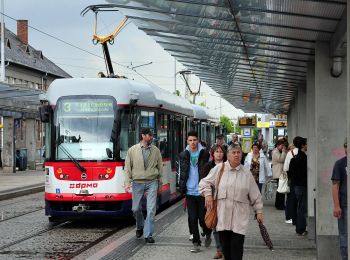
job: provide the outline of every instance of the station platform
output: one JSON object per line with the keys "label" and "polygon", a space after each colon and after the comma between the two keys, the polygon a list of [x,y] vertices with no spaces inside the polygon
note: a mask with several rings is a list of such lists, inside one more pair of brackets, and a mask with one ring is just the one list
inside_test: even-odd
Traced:
{"label": "station platform", "polygon": [[24,171],[18,171],[15,173],[6,173],[0,172],[0,200],[3,200],[25,195],[30,194],[37,192],[44,191],[45,178],[45,174],[43,170],[28,170]]}
{"label": "station platform", "polygon": [[[195,260],[212,259],[216,252],[215,243],[212,236],[212,245],[208,248],[204,248],[204,238],[202,238],[202,244],[201,251],[197,253],[189,252],[193,245],[189,240],[189,236],[187,220],[187,212],[184,211],[182,200],[156,216],[156,222],[155,244],[146,244],[144,239],[136,239],[135,234],[135,229],[114,241],[102,249],[91,256],[89,260],[101,259],[105,260],[128,259],[137,260],[146,259],[163,260],[182,259]],[[250,260],[292,259],[305,260],[316,259],[316,246],[313,240],[309,240],[306,236],[298,236],[295,232],[295,226],[285,223],[284,211],[276,210],[272,200],[264,201],[264,222],[274,246],[274,250],[270,251],[265,244],[261,236],[257,223],[253,218],[253,214],[251,214],[249,229],[245,237],[244,252],[244,260]]]}

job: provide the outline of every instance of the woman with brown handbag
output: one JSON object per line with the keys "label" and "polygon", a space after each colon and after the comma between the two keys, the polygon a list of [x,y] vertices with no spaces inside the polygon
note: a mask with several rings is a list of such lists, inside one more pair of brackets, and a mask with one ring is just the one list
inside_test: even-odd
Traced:
{"label": "woman with brown handbag", "polygon": [[[210,172],[207,177],[201,180],[199,184],[199,191],[205,198],[205,205],[209,211],[213,206],[213,199],[217,199],[217,213],[218,221],[216,229],[219,233],[220,241],[222,245],[223,253],[226,260],[238,259],[242,259],[243,255],[243,249],[244,239],[248,226],[250,210],[250,205],[252,205],[256,214],[256,218],[259,223],[263,222],[262,210],[263,206],[261,195],[254,179],[250,172],[244,168],[241,164],[242,151],[240,145],[232,145],[228,148],[227,155],[228,161],[224,163],[223,173],[218,184],[217,181],[218,174],[222,167],[222,164],[215,166]],[[218,187],[214,197],[211,195],[213,194],[212,187]]]}
{"label": "woman with brown handbag", "polygon": [[[215,167],[215,166],[224,162],[224,158],[225,148],[219,144],[215,144],[211,149],[210,152],[210,156],[214,159],[210,161],[203,166],[201,173],[201,178],[205,178],[209,173],[211,169]],[[214,259],[221,259],[223,256],[221,243],[220,242],[218,233],[214,227],[213,232],[213,234],[216,246],[217,251],[213,258]]]}

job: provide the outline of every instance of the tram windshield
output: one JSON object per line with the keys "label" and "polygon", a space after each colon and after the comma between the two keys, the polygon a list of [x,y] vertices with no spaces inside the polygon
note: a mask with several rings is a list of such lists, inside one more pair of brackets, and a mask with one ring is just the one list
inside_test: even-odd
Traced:
{"label": "tram windshield", "polygon": [[115,152],[113,143],[114,143],[116,133],[115,102],[112,97],[85,97],[74,96],[76,97],[63,97],[58,100],[55,112],[55,124],[56,140],[55,144],[56,156],[56,160],[72,160],[72,158],[78,160],[113,160]]}

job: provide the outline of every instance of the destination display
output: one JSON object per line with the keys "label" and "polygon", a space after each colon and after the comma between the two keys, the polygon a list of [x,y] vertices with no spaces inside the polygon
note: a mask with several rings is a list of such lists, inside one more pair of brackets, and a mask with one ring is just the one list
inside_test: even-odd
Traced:
{"label": "destination display", "polygon": [[256,125],[256,118],[252,117],[241,117],[243,118],[239,118],[239,126],[242,127],[255,127]]}
{"label": "destination display", "polygon": [[77,113],[81,114],[88,113],[88,114],[93,113],[113,113],[113,101],[111,100],[66,100],[62,101],[62,109],[63,113]]}

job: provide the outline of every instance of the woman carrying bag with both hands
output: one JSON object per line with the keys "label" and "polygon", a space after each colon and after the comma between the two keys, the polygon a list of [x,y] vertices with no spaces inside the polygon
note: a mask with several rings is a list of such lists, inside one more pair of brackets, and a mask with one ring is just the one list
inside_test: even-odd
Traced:
{"label": "woman carrying bag with both hands", "polygon": [[[262,210],[263,206],[261,194],[251,173],[241,165],[242,151],[239,145],[235,144],[230,146],[227,151],[227,162],[216,165],[210,172],[208,176],[200,181],[199,186],[199,191],[205,198],[205,205],[209,211],[212,207],[214,198],[217,199],[217,212],[218,222],[216,228],[219,234],[225,260],[242,259],[243,255],[243,249],[244,239],[248,226],[250,210],[250,205],[252,205],[256,214],[256,218],[259,223],[263,222]],[[216,186],[216,180],[223,165],[224,166],[217,192],[213,193],[212,187]],[[211,194],[217,194],[215,198]]]}

